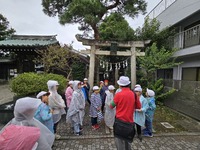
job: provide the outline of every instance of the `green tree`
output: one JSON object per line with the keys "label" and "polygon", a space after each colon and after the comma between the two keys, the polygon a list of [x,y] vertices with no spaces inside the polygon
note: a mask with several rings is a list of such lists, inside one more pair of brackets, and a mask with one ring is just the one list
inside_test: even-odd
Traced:
{"label": "green tree", "polygon": [[108,17],[110,13],[114,13],[115,12],[122,15],[126,15],[132,18],[136,16],[140,13],[145,13],[147,4],[144,0],[42,0],[43,12],[49,16],[53,17],[58,15],[59,19],[59,21],[62,25],[69,24],[77,23],[81,26],[78,28],[86,33],[87,33],[93,30],[94,32],[94,37],[95,39],[99,39],[99,26],[104,20],[107,15]]}
{"label": "green tree", "polygon": [[166,42],[166,38],[167,39],[175,34],[175,29],[171,28],[172,27],[167,27],[161,30],[159,29],[160,25],[160,22],[155,18],[151,20],[148,18],[146,18],[144,24],[142,28],[140,27],[135,30],[136,34],[137,40],[151,40],[151,44],[155,43],[156,42],[159,49],[163,47],[164,47],[169,50],[171,50],[168,42]]}
{"label": "green tree", "polygon": [[14,29],[9,27],[9,22],[6,17],[4,17],[1,13],[0,15],[0,40],[3,40],[7,37],[13,34],[14,32],[15,34],[15,30]]}
{"label": "green tree", "polygon": [[145,56],[143,57],[139,57],[139,62],[142,69],[144,73],[143,72],[143,77],[141,78],[141,82],[146,83],[145,87],[151,88],[156,91],[156,98],[159,100],[161,100],[174,91],[174,89],[171,90],[167,92],[164,92],[164,90],[163,79],[156,80],[156,74],[158,69],[166,69],[171,68],[180,64],[175,61],[177,59],[173,57],[173,55],[176,51],[176,49],[168,50],[163,47],[160,50],[157,46],[156,43],[153,43],[151,47],[147,48],[145,52]]}
{"label": "green tree", "polygon": [[48,50],[43,50],[36,52],[39,54],[38,59],[37,57],[35,61],[36,63],[38,62],[42,63],[44,66],[44,71],[47,73],[56,73],[57,71],[63,73],[67,75],[67,78],[69,78],[72,72],[72,64],[75,63],[75,62],[77,58],[77,54],[71,52],[71,47],[69,46],[62,47],[58,46],[51,46],[46,49]]}
{"label": "green tree", "polygon": [[111,15],[106,18],[105,18],[104,22],[100,25],[99,29],[100,33],[100,39],[104,40],[117,41],[130,41],[135,39],[135,35],[134,30],[130,27],[128,23],[122,15],[117,13],[112,13]]}

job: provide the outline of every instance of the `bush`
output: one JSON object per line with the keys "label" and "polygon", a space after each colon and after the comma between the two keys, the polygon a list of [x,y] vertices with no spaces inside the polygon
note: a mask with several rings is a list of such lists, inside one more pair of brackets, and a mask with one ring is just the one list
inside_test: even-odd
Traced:
{"label": "bush", "polygon": [[66,86],[66,82],[67,82],[65,77],[60,75],[54,74],[44,74],[28,73],[24,73],[22,74],[21,74],[15,78],[12,79],[10,83],[10,86],[13,92],[17,94],[17,96],[23,96],[34,95],[43,90],[44,91],[48,91],[47,82],[49,80],[56,80],[60,84],[59,87],[58,92],[62,94]]}

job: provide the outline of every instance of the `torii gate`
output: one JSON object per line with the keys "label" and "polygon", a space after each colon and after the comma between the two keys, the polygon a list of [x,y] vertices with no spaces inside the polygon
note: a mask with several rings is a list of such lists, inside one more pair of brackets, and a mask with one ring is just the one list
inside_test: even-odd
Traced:
{"label": "torii gate", "polygon": [[112,45],[110,44],[114,42],[108,41],[101,41],[89,39],[82,38],[80,35],[76,35],[76,39],[84,45],[87,46],[91,46],[91,49],[83,50],[81,50],[81,53],[88,54],[90,54],[89,74],[89,83],[92,88],[93,86],[94,79],[95,61],[95,55],[103,55],[122,56],[131,56],[131,88],[135,88],[134,87],[136,83],[136,56],[145,56],[145,53],[143,52],[138,52],[137,53],[136,48],[141,48],[145,46],[145,44],[149,44],[150,42],[150,40],[144,41],[133,41],[121,42],[117,42],[118,46],[119,47],[128,48],[131,50],[122,51],[118,51],[115,53],[110,52],[112,51],[96,49],[96,47],[108,47]]}

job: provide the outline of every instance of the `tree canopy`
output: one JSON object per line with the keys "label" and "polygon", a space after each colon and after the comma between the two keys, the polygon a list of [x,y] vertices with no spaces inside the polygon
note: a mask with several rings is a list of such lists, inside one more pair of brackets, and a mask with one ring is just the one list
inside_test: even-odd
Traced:
{"label": "tree canopy", "polygon": [[14,29],[9,27],[9,22],[6,17],[4,17],[1,13],[0,15],[0,40],[3,40],[7,37],[13,34],[15,31]]}
{"label": "tree canopy", "polygon": [[77,23],[81,26],[78,28],[88,34],[88,32],[93,30],[94,32],[94,37],[95,39],[99,39],[99,25],[103,22],[104,22],[105,17],[110,15],[112,13],[117,13],[122,15],[126,15],[132,18],[136,16],[140,13],[145,13],[147,4],[144,0],[42,0],[43,9],[44,13],[51,17],[59,16],[59,22],[63,25],[70,23],[70,24]]}
{"label": "tree canopy", "polygon": [[134,30],[130,27],[128,23],[122,15],[117,13],[112,13],[111,15],[106,18],[105,18],[104,22],[100,25],[99,29],[100,35],[100,39],[102,40],[119,41],[127,41],[134,40],[135,36]]}
{"label": "tree canopy", "polygon": [[164,47],[169,50],[170,50],[169,43],[166,42],[169,37],[174,35],[175,33],[175,29],[168,27],[165,28],[161,30],[159,29],[160,25],[160,22],[155,18],[151,20],[148,18],[146,18],[143,27],[141,27],[137,28],[135,32],[136,34],[137,40],[151,40],[151,44],[156,43],[157,43],[157,47],[160,48]]}

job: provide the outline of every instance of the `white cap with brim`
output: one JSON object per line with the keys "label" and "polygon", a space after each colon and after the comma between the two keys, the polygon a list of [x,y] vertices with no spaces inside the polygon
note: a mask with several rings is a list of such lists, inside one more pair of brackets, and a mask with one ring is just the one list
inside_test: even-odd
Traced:
{"label": "white cap with brim", "polygon": [[154,91],[147,88],[147,92],[148,96],[153,97],[155,96],[155,92]]}
{"label": "white cap with brim", "polygon": [[121,76],[118,81],[117,80],[118,85],[122,86],[126,86],[130,84],[131,83],[129,79],[129,77],[125,76]]}
{"label": "white cap with brim", "polygon": [[69,81],[69,83],[67,84],[71,85],[75,82],[73,81]]}
{"label": "white cap with brim", "polygon": [[116,88],[112,85],[111,85],[109,86],[108,87],[109,90],[114,90]]}
{"label": "white cap with brim", "polygon": [[142,92],[142,88],[141,87],[137,87],[133,90],[136,92]]}
{"label": "white cap with brim", "polygon": [[98,90],[99,90],[99,87],[98,86],[94,86],[93,89],[93,91]]}
{"label": "white cap with brim", "polygon": [[136,84],[135,87],[135,88],[140,87],[141,89],[141,85],[140,84]]}
{"label": "white cap with brim", "polygon": [[42,91],[38,93],[36,97],[37,98],[39,99],[40,97],[48,93],[44,91]]}

